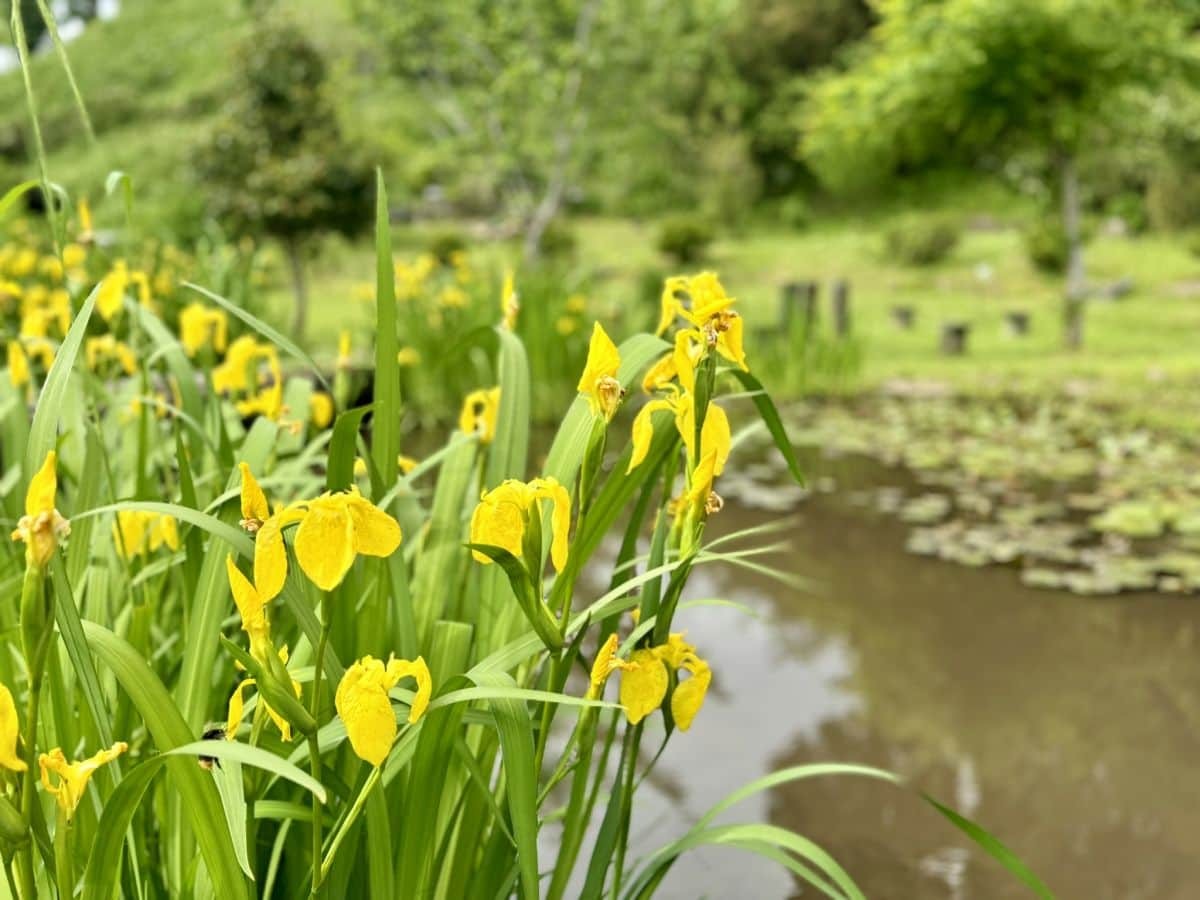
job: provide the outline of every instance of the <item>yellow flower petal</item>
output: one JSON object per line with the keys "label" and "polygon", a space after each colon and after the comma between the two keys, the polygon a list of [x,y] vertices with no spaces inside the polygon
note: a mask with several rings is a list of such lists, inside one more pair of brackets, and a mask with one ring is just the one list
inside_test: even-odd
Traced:
{"label": "yellow flower petal", "polygon": [[[552,530],[551,559],[556,571],[562,571],[566,563],[568,552],[568,543],[570,523],[570,497],[565,487],[552,477],[536,479],[530,483],[531,493],[531,500],[545,499],[553,503],[552,518]],[[531,510],[535,515],[538,510]]]}
{"label": "yellow flower petal", "polygon": [[676,369],[674,353],[670,352],[662,356],[648,371],[643,380],[642,385],[644,391],[650,393],[665,387],[675,378],[677,373]]}
{"label": "yellow flower petal", "polygon": [[664,400],[654,400],[645,404],[635,417],[632,427],[632,450],[627,472],[631,472],[644,461],[649,451],[653,436],[653,426],[652,417],[654,412],[670,408],[670,404]]}
{"label": "yellow flower petal", "polygon": [[616,655],[619,644],[618,636],[614,631],[597,651],[590,674],[590,682],[587,694],[589,699],[595,699],[601,696],[608,677],[616,670],[628,668],[630,664],[620,659]]}
{"label": "yellow flower petal", "polygon": [[682,668],[690,673],[690,677],[678,682],[672,696],[671,703],[672,718],[680,730],[687,731],[703,703],[711,681],[711,671],[707,663],[692,654],[685,660]]}
{"label": "yellow flower petal", "polygon": [[631,724],[636,724],[661,706],[669,684],[669,675],[661,659],[651,649],[641,649],[634,652],[630,657],[628,666],[621,671],[620,701]]}
{"label": "yellow flower petal", "polygon": [[243,461],[239,465],[241,480],[240,502],[243,528],[250,524],[260,524],[268,519],[270,515],[269,505],[264,492],[252,473],[247,463]]}
{"label": "yellow flower petal", "polygon": [[231,553],[227,557],[227,573],[232,595],[242,621],[242,628],[250,637],[252,654],[261,660],[266,647],[269,643],[269,625],[266,609],[266,601],[235,564]]}
{"label": "yellow flower petal", "polygon": [[287,570],[287,562],[286,549],[279,521],[275,519],[268,519],[257,533],[255,539],[254,575],[256,588],[264,599],[272,599],[280,593],[286,580]]}
{"label": "yellow flower petal", "polygon": [[416,723],[426,712],[431,698],[432,690],[431,674],[423,658],[419,656],[416,660],[390,660],[387,666],[387,672],[392,685],[406,677],[413,677],[418,685],[410,709],[408,720],[410,724]]}
{"label": "yellow flower petal", "polygon": [[619,351],[599,322],[594,322],[586,364],[577,387],[578,392],[586,396],[595,415],[602,415],[610,421],[620,401],[623,392],[616,376],[620,363]]}
{"label": "yellow flower petal", "polygon": [[56,452],[51,450],[47,454],[41,467],[31,480],[26,494],[25,511],[28,516],[36,516],[45,512],[51,512],[55,509],[57,484],[56,473]]}
{"label": "yellow flower petal", "polygon": [[16,772],[26,771],[28,767],[25,761],[17,755],[17,744],[19,733],[19,725],[16,707],[11,693],[7,686],[0,684],[0,766]]}
{"label": "yellow flower petal", "polygon": [[236,738],[237,731],[244,714],[244,693],[245,689],[255,684],[254,679],[245,679],[238,684],[231,696],[228,705],[227,720],[225,730],[226,740],[232,740]]}
{"label": "yellow flower petal", "polygon": [[322,590],[329,591],[338,586],[353,563],[355,556],[355,546],[353,521],[345,503],[331,495],[324,495],[309,504],[308,510],[296,533],[294,545],[298,563],[307,576]]}
{"label": "yellow flower petal", "polygon": [[379,557],[386,557],[392,554],[400,544],[402,536],[399,524],[393,517],[362,497],[356,488],[352,488],[350,493],[345,496],[344,504],[353,522],[353,548],[356,553]]}
{"label": "yellow flower petal", "polygon": [[346,727],[353,751],[362,759],[376,767],[386,760],[397,732],[396,720],[387,691],[394,682],[388,683],[388,675],[382,662],[369,656],[349,666],[335,693],[335,706]]}
{"label": "yellow flower petal", "polygon": [[[508,480],[493,490],[484,492],[472,515],[470,535],[471,543],[501,547],[520,560],[523,556],[523,541],[527,503],[526,498],[526,486],[519,481]],[[473,551],[474,557],[479,563],[490,564],[493,560],[478,551]]]}

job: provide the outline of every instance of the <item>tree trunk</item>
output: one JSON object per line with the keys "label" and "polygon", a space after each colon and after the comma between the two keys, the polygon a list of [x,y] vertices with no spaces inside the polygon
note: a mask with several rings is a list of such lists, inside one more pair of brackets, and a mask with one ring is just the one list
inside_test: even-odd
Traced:
{"label": "tree trunk", "polygon": [[542,236],[561,207],[569,176],[568,170],[576,134],[581,127],[579,113],[576,107],[582,83],[587,50],[599,0],[591,0],[581,8],[576,22],[575,35],[576,64],[566,77],[562,94],[559,127],[554,139],[555,151],[554,162],[546,188],[525,229],[523,252],[526,259],[535,259],[539,254]]}
{"label": "tree trunk", "polygon": [[1082,349],[1084,314],[1087,291],[1082,238],[1079,187],[1074,158],[1064,154],[1060,159],[1061,196],[1063,223],[1067,246],[1067,266],[1064,305],[1064,346],[1070,350]]}
{"label": "tree trunk", "polygon": [[303,342],[306,330],[308,307],[308,289],[305,266],[301,243],[293,238],[286,241],[285,246],[294,290],[294,306],[291,337],[298,342]]}

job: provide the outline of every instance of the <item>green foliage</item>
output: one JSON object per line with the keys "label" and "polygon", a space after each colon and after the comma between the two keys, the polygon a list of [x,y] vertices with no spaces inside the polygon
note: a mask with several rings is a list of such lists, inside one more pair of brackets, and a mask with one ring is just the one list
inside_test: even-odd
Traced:
{"label": "green foliage", "polygon": [[952,252],[959,242],[960,230],[954,223],[940,218],[909,218],[889,229],[886,236],[886,248],[890,257],[908,266],[928,266],[940,262]]}
{"label": "green foliage", "polygon": [[1026,252],[1032,265],[1040,271],[1053,274],[1061,274],[1066,270],[1068,258],[1068,243],[1065,231],[1059,218],[1048,215],[1042,215],[1035,219],[1027,228],[1024,234]]}
{"label": "green foliage", "polygon": [[691,215],[678,215],[665,220],[660,226],[657,241],[657,248],[675,263],[681,265],[688,265],[696,262],[703,258],[714,238],[713,230],[708,223]]}
{"label": "green foliage", "polygon": [[814,87],[803,117],[805,157],[827,184],[844,187],[867,183],[922,167],[973,162],[980,156],[998,159],[1015,149],[1032,148],[1047,154],[1073,155],[1106,124],[1136,115],[1147,88],[1159,83],[1191,52],[1184,39],[1182,21],[1168,9],[1134,0],[948,0],[932,4],[890,0],[880,4],[882,18],[848,71],[827,76]]}
{"label": "green foliage", "polygon": [[426,250],[440,265],[449,266],[453,264],[455,255],[465,252],[467,245],[467,239],[461,231],[453,228],[441,228],[430,235],[426,243]]}
{"label": "green foliage", "polygon": [[1146,193],[1145,207],[1150,223],[1154,228],[1166,230],[1186,229],[1200,225],[1200,172],[1193,168],[1186,167],[1175,161],[1168,161],[1159,166],[1152,178]]}
{"label": "green foliage", "polygon": [[355,234],[369,222],[371,174],[358,149],[343,139],[334,106],[327,94],[325,62],[314,45],[297,25],[261,22],[239,49],[233,93],[212,133],[196,148],[193,158],[195,174],[215,218],[238,233],[263,234],[289,242],[302,241],[320,233]]}

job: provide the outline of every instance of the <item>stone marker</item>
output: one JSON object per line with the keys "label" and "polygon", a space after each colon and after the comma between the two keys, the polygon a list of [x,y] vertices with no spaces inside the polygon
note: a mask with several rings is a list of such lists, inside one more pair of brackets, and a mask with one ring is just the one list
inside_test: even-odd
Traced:
{"label": "stone marker", "polygon": [[942,354],[955,356],[966,354],[967,342],[970,329],[969,323],[961,322],[948,322],[943,324],[942,328],[940,345]]}
{"label": "stone marker", "polygon": [[914,307],[906,305],[896,305],[891,308],[891,317],[896,326],[902,330],[910,330],[914,327],[916,318]]}
{"label": "stone marker", "polygon": [[1010,310],[1005,315],[1005,321],[1010,335],[1017,337],[1022,337],[1028,335],[1030,330],[1030,315],[1027,311],[1021,310]]}
{"label": "stone marker", "polygon": [[842,278],[834,282],[832,290],[832,299],[835,333],[838,338],[845,338],[850,335],[851,329],[850,283]]}

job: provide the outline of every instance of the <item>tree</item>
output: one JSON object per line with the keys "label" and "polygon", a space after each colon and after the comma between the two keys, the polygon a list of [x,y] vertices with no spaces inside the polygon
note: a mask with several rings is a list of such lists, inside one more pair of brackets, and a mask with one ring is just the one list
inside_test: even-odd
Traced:
{"label": "tree", "polygon": [[664,182],[674,189],[699,166],[711,110],[726,105],[711,97],[734,82],[717,35],[730,13],[725,0],[683,0],[655,5],[636,0],[512,0],[503,4],[484,0],[414,0],[401,4],[386,0],[353,0],[359,20],[381,43],[388,69],[404,83],[420,111],[411,124],[420,130],[424,152],[438,154],[431,181],[474,185],[474,207],[506,215],[523,235],[527,255],[535,254],[543,231],[571,200],[590,190],[592,202],[630,199],[645,182],[662,195]]}
{"label": "tree", "polygon": [[338,233],[350,236],[362,230],[370,221],[371,172],[358,150],[343,139],[334,108],[326,95],[326,67],[320,54],[298,26],[262,19],[239,49],[234,91],[215,129],[193,154],[194,174],[206,196],[211,213],[222,225],[240,233],[277,238],[286,250],[295,293],[293,335],[301,339],[306,327],[308,296],[304,262],[312,241],[321,234]]}
{"label": "tree", "polygon": [[901,176],[925,167],[974,164],[982,159],[1000,163],[1019,154],[1035,154],[1052,177],[1069,250],[1064,302],[1065,344],[1072,349],[1082,345],[1083,304],[1087,293],[1083,248],[1078,159],[1133,123],[1151,94],[1193,59],[1183,18],[1171,3],[1148,0],[880,0],[881,20],[847,71],[829,76],[814,87],[804,113],[804,156],[825,182],[836,187]]}

